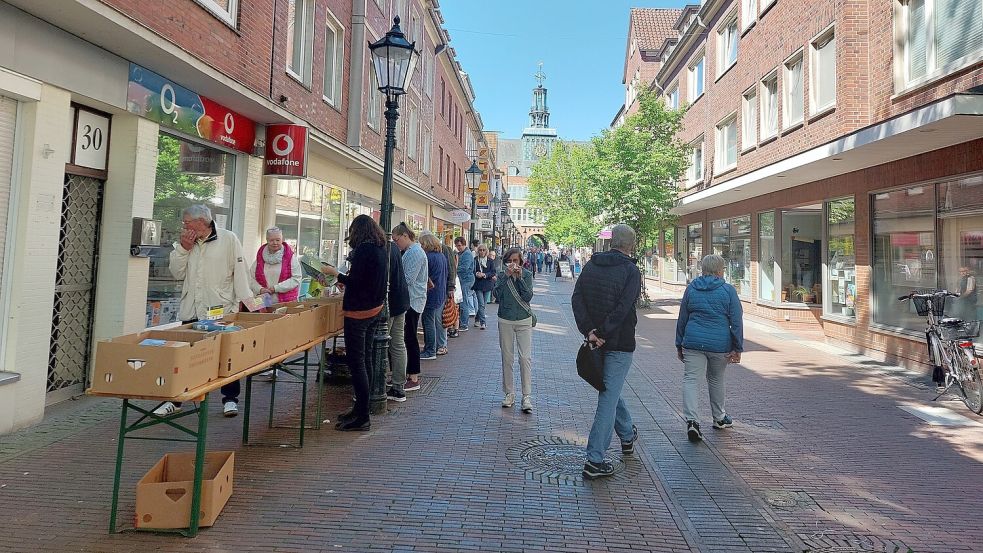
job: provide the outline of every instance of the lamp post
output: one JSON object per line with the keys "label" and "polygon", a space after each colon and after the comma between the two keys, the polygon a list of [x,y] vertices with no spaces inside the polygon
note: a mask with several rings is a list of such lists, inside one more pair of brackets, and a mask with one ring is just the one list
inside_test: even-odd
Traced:
{"label": "lamp post", "polygon": [[378,324],[373,345],[373,370],[370,376],[370,413],[375,414],[385,413],[386,409],[386,394],[385,379],[388,368],[388,354],[390,338],[388,324],[389,313],[388,296],[390,284],[390,263],[393,171],[393,160],[396,141],[396,125],[398,118],[398,97],[406,93],[405,86],[410,81],[418,58],[415,54],[415,43],[408,42],[399,25],[401,19],[397,16],[391,29],[384,37],[369,45],[379,90],[385,94],[385,106],[386,132],[380,215],[380,224],[386,235],[386,292],[381,316],[382,321]]}
{"label": "lamp post", "polygon": [[465,171],[465,175],[468,188],[471,194],[471,216],[469,244],[473,243],[476,237],[476,194],[479,187],[483,171],[478,167],[477,162],[473,160],[471,166]]}
{"label": "lamp post", "polygon": [[496,192],[492,197],[490,203],[491,203],[490,208],[492,219],[492,226],[491,237],[492,241],[491,246],[492,251],[497,249],[496,238],[497,222],[499,215],[499,195],[496,188]]}

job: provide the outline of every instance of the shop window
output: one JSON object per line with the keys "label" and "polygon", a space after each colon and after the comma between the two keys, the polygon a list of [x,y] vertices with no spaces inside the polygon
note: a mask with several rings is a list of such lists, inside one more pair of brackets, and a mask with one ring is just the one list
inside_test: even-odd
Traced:
{"label": "shop window", "polygon": [[685,228],[681,227],[665,229],[663,236],[664,250],[664,261],[662,265],[662,279],[667,282],[685,282],[686,278],[684,253],[686,249],[685,244]]}
{"label": "shop window", "polygon": [[319,259],[335,263],[339,258],[339,241],[341,237],[341,223],[343,199],[341,190],[314,181],[304,180],[279,180],[277,189],[276,212],[276,224],[283,232],[284,241],[310,264],[316,266]]}
{"label": "shop window", "polygon": [[[6,289],[6,284],[2,279],[6,259],[12,253],[6,250],[7,244],[11,237],[8,233],[8,212],[12,186],[14,135],[18,102],[10,98],[0,96],[0,313],[5,312],[7,300]],[[0,345],[0,355],[4,352],[1,344]],[[5,327],[0,323],[0,331]]]}
{"label": "shop window", "polygon": [[826,205],[827,239],[827,267],[828,283],[824,305],[824,311],[827,315],[842,316],[851,318],[855,317],[855,307],[857,288],[855,258],[855,202],[853,197],[829,201]]}
{"label": "shop window", "polygon": [[702,242],[703,232],[702,223],[687,225],[687,259],[688,281],[701,276],[700,262],[703,256]]}
{"label": "shop window", "polygon": [[759,231],[758,235],[759,253],[758,257],[759,277],[758,296],[761,301],[776,302],[776,281],[777,271],[775,239],[775,215],[773,211],[758,214]]}
{"label": "shop window", "polygon": [[735,218],[711,222],[711,244],[713,253],[724,258],[726,265],[724,276],[725,281],[734,286],[741,298],[750,298],[751,293],[750,284],[750,216],[744,216]]}
{"label": "shop window", "polygon": [[822,216],[821,205],[816,207],[782,211],[781,215],[782,249],[781,253],[782,301],[811,304],[820,303],[822,287],[821,253],[822,249]]}
{"label": "shop window", "polygon": [[932,186],[916,186],[873,195],[872,306],[872,318],[875,323],[917,331],[924,329],[924,318],[918,316],[912,307],[906,303],[899,302],[896,298],[914,290],[935,288],[937,284],[937,254],[935,236],[935,201]]}
{"label": "shop window", "polygon": [[983,303],[980,299],[979,287],[983,280],[983,175],[969,178],[940,184],[938,188],[939,246],[938,266],[940,273],[939,286],[961,294],[959,298],[949,299],[946,315],[967,320],[983,320]]}
{"label": "shop window", "polygon": [[232,207],[236,160],[235,156],[213,148],[160,133],[158,140],[158,155],[155,183],[153,218],[162,221],[160,245],[150,255],[147,307],[147,326],[155,326],[178,321],[178,313],[183,282],[173,278],[169,268],[170,254],[182,231],[182,210],[193,204],[206,204],[211,210],[216,227],[230,230],[232,222]]}
{"label": "shop window", "polygon": [[288,73],[309,87],[311,82],[314,26],[314,0],[288,0],[286,56]]}

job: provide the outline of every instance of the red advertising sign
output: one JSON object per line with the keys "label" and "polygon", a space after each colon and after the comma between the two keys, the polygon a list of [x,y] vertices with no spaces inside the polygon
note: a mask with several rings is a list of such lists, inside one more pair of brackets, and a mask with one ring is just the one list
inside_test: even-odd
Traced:
{"label": "red advertising sign", "polygon": [[307,174],[308,128],[304,126],[285,124],[272,124],[267,126],[266,137],[266,150],[264,166],[264,175],[270,175],[282,178],[305,178]]}
{"label": "red advertising sign", "polygon": [[253,121],[205,97],[200,97],[201,103],[206,111],[197,124],[200,136],[205,137],[214,142],[230,148],[249,153],[252,149],[255,136],[255,125]]}

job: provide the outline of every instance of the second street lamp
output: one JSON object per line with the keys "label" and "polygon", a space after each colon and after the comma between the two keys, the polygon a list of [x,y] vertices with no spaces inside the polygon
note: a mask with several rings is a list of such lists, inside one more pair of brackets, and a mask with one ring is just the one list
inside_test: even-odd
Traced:
{"label": "second street lamp", "polygon": [[381,318],[374,339],[372,372],[370,376],[370,411],[375,415],[386,411],[386,389],[385,380],[388,369],[389,332],[388,325],[389,312],[388,297],[390,284],[391,217],[393,209],[392,195],[393,181],[393,160],[396,143],[396,125],[398,118],[398,97],[406,93],[405,86],[410,81],[418,57],[415,53],[415,43],[408,42],[399,26],[400,18],[395,17],[390,31],[381,39],[369,45],[379,90],[385,94],[386,134],[379,223],[386,235],[386,290]]}
{"label": "second street lamp", "polygon": [[476,194],[478,190],[483,172],[478,166],[475,160],[465,172],[466,181],[471,195],[471,212],[470,237],[469,244],[473,243],[476,238]]}

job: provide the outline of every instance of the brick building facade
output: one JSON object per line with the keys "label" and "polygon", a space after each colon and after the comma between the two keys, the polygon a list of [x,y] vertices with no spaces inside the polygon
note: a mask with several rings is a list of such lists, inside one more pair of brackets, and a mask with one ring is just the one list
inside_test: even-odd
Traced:
{"label": "brick building facade", "polygon": [[[344,232],[354,215],[379,215],[385,134],[384,99],[377,89],[368,44],[384,36],[399,15],[402,29],[416,46],[418,61],[406,95],[400,96],[394,179],[394,221],[446,233],[464,232],[451,212],[469,207],[463,176],[484,140],[471,85],[455,55],[436,0],[176,0],[163,9],[157,3],[132,0],[71,0],[63,2],[0,0],[0,252],[0,434],[40,419],[46,405],[80,393],[87,382],[95,341],[173,321],[182,285],[168,273],[168,252],[180,226],[180,209],[193,202],[210,204],[217,224],[237,233],[252,260],[269,226],[281,227],[286,242],[301,254],[342,264],[347,251]],[[264,176],[266,127],[287,123],[309,128],[306,178],[293,179]],[[161,245],[144,247],[140,256],[130,255],[134,217],[161,221]]]}
{"label": "brick building facade", "polygon": [[823,332],[830,339],[862,351],[894,359],[924,361],[924,321],[896,298],[914,289],[945,288],[968,293],[949,304],[950,315],[982,319],[972,279],[960,278],[960,267],[983,277],[983,217],[979,216],[983,147],[983,3],[978,0],[919,0],[810,2],[787,0],[710,0],[683,10],[650,87],[687,111],[680,138],[692,147],[690,169],[680,186],[679,223],[652,244],[647,257],[648,275],[667,289],[680,290],[698,271],[698,260],[707,253],[719,253],[729,261],[725,277],[738,288],[747,314],[771,324]]}

